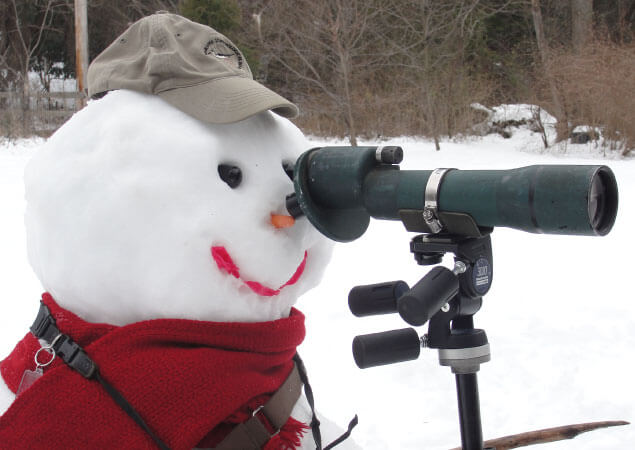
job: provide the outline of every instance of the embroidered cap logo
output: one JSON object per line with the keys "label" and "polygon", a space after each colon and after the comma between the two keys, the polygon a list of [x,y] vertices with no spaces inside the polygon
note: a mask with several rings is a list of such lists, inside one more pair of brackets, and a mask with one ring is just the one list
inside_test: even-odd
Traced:
{"label": "embroidered cap logo", "polygon": [[204,48],[204,54],[208,55],[212,55],[219,59],[223,60],[224,63],[240,70],[243,68],[243,57],[239,50],[233,45],[231,43],[220,38],[214,38],[209,41]]}

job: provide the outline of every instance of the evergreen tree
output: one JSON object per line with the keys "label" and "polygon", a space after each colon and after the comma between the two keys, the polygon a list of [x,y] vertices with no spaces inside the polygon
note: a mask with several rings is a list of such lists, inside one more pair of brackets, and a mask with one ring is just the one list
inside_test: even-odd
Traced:
{"label": "evergreen tree", "polygon": [[184,0],[179,9],[180,14],[195,22],[210,26],[219,32],[226,35],[230,35],[239,28],[241,20],[240,21],[241,13],[240,8],[235,0]]}

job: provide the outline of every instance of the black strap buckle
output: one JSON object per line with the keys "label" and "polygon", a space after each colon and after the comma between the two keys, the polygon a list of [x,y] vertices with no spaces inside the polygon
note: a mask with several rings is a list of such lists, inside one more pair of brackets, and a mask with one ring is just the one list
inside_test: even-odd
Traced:
{"label": "black strap buckle", "polygon": [[59,329],[56,326],[55,321],[48,307],[41,301],[37,316],[30,328],[31,333],[37,338],[46,340],[48,342],[52,342],[60,333]]}
{"label": "black strap buckle", "polygon": [[67,335],[60,332],[52,315],[48,307],[41,301],[37,317],[30,328],[33,335],[37,338],[49,342],[56,355],[60,356],[64,362],[79,373],[86,378],[92,378],[95,374],[97,367],[93,360],[84,352],[82,348]]}
{"label": "black strap buckle", "polygon": [[86,354],[80,346],[69,337],[64,334],[55,350],[59,356],[61,356],[65,363],[78,372],[83,376],[88,379],[92,378],[96,371],[97,367],[93,360]]}

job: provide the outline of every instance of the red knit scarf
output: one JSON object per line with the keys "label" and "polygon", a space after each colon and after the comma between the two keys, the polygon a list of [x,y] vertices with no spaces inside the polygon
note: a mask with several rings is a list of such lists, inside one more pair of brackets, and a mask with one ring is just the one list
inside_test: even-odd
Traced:
{"label": "red knit scarf", "polygon": [[[223,323],[173,319],[150,320],[119,327],[107,324],[89,323],[57,305],[50,295],[44,293],[43,301],[50,310],[60,330],[78,343],[96,363],[103,377],[124,395],[155,433],[174,450],[216,445],[234,425],[247,419],[249,411],[265,403],[284,381],[293,367],[292,359],[305,334],[303,314],[294,308],[288,318],[263,323]],[[38,381],[20,395],[0,419],[0,445],[3,449],[26,448],[66,449],[71,448],[157,448],[150,437],[114,403],[98,382],[86,379],[57,358]],[[0,363],[0,373],[10,389],[16,392],[25,369],[35,370],[33,358],[41,344],[29,332],[7,358]],[[279,438],[265,448],[294,448],[306,427],[290,418],[288,441]]]}

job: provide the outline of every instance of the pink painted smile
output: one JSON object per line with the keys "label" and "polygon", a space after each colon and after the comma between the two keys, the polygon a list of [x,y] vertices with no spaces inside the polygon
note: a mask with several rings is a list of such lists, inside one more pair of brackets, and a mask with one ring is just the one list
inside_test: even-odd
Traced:
{"label": "pink painted smile", "polygon": [[284,287],[295,284],[299,279],[305,269],[307,257],[307,251],[304,252],[304,257],[291,278],[285,283],[277,289],[273,289],[265,286],[258,282],[254,281],[248,281],[242,278],[238,267],[234,262],[224,246],[211,246],[211,252],[212,256],[218,267],[222,271],[226,272],[231,275],[240,280],[254,292],[259,295],[269,297],[278,295]]}

